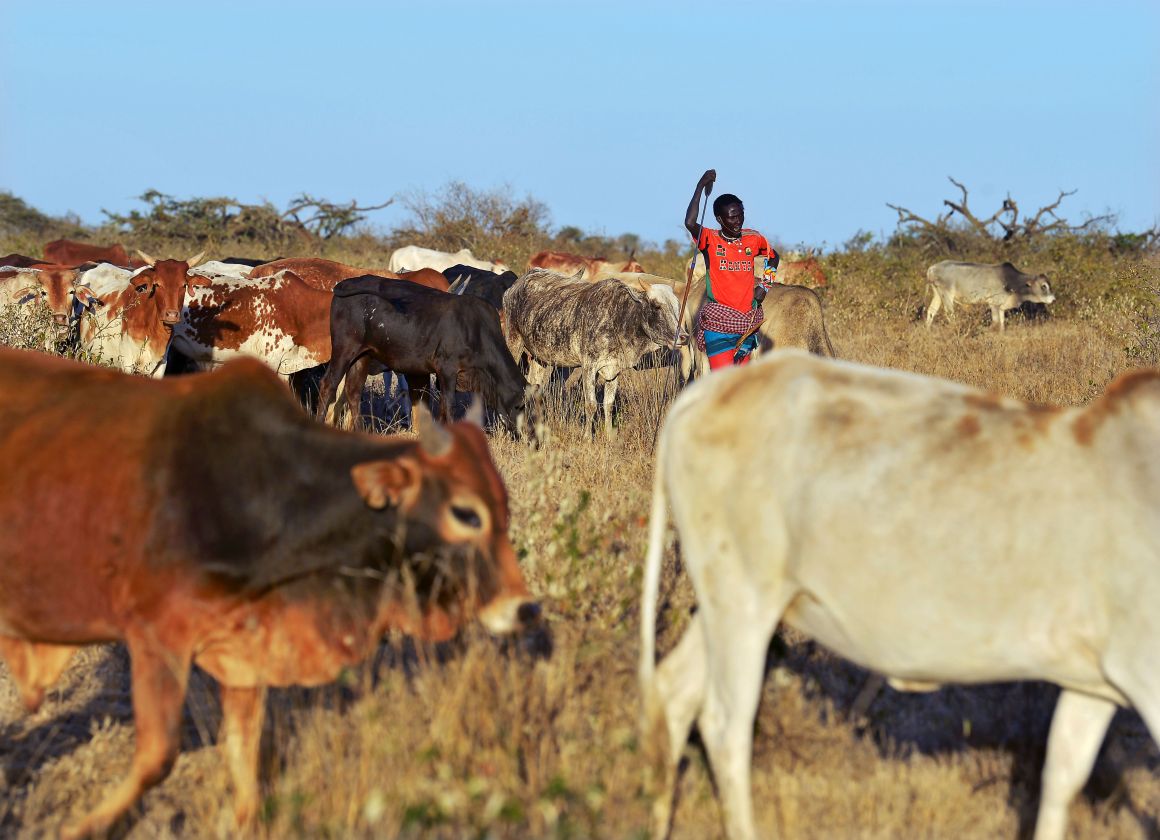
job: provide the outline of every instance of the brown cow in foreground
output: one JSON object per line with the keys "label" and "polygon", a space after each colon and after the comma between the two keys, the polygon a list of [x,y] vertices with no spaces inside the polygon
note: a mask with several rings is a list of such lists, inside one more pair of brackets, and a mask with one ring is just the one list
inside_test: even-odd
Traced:
{"label": "brown cow in foreground", "polygon": [[[507,494],[480,429],[469,423],[437,428],[428,418],[421,439],[350,434],[318,424],[303,414],[274,374],[255,360],[233,361],[216,372],[155,381],[33,352],[1,349],[0,362],[0,519],[0,648],[28,710],[35,710],[78,646],[121,639],[131,655],[136,744],[130,772],[93,811],[61,829],[70,838],[104,833],[170,771],[179,751],[182,708],[191,666],[195,662],[221,683],[222,744],[236,789],[236,818],[245,824],[259,808],[257,763],[266,687],[323,684],[368,655],[390,627],[427,639],[446,639],[473,616],[496,634],[526,629],[539,644],[547,643],[537,603],[530,598],[509,539]],[[60,440],[75,438],[102,455],[100,471],[87,474],[61,469]],[[63,516],[71,522],[67,529],[45,527]]]}
{"label": "brown cow in foreground", "polygon": [[283,270],[291,271],[303,280],[308,286],[331,292],[336,284],[344,280],[369,274],[390,279],[404,279],[422,286],[446,292],[450,286],[447,280],[440,272],[427,268],[396,273],[384,269],[362,268],[322,258],[286,258],[263,264],[254,268],[249,275],[252,279],[272,276]]}
{"label": "brown cow in foreground", "polygon": [[582,278],[591,281],[598,281],[622,272],[635,272],[640,273],[644,271],[640,263],[635,260],[633,252],[626,261],[612,261],[599,257],[586,257],[566,252],[542,251],[530,257],[528,265],[529,271],[537,268],[547,270],[565,276],[573,276],[578,272],[582,272]]}

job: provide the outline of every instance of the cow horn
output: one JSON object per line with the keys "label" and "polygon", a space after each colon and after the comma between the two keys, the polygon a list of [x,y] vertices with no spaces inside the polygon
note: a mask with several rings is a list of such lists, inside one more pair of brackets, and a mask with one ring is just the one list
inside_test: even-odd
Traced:
{"label": "cow horn", "polygon": [[138,249],[136,252],[145,263],[150,266],[154,266],[157,262],[156,258],[152,257],[143,251]]}
{"label": "cow horn", "polygon": [[472,395],[466,412],[464,418],[465,421],[482,428],[484,424],[483,410],[482,403],[476,395]]}
{"label": "cow horn", "polygon": [[432,457],[441,457],[447,454],[451,450],[452,440],[450,432],[434,420],[428,408],[420,403],[415,409],[413,415],[420,446],[426,454]]}
{"label": "cow horn", "polygon": [[187,266],[191,268],[198,264],[201,261],[205,254],[205,249],[194,256],[186,260]]}

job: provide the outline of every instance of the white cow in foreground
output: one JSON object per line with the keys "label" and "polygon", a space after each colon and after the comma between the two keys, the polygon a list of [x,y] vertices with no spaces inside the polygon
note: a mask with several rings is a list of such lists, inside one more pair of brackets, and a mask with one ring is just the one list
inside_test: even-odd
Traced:
{"label": "white cow in foreground", "polygon": [[509,269],[502,261],[491,262],[476,257],[467,247],[451,253],[411,245],[398,248],[391,255],[388,267],[390,272],[413,271],[423,268],[431,268],[440,272],[460,264],[482,269],[499,274]]}
{"label": "white cow in foreground", "polygon": [[[750,777],[753,726],[768,643],[781,620],[863,667],[883,672],[896,688],[922,690],[942,684],[1044,679],[1063,687],[1049,736],[1035,838],[1063,838],[1069,803],[1086,779],[1117,706],[1135,706],[1155,739],[1160,731],[1160,370],[1121,374],[1089,407],[1067,409],[1030,405],[944,380],[822,359],[791,349],[697,383],[677,398],[660,433],[643,599],[641,681],[646,739],[664,751],[666,788],[653,809],[659,836],[668,832],[676,762],[695,719],[712,765],[729,838],[754,838]],[[658,668],[654,664],[656,608],[666,519],[669,504],[700,609],[683,638]]]}

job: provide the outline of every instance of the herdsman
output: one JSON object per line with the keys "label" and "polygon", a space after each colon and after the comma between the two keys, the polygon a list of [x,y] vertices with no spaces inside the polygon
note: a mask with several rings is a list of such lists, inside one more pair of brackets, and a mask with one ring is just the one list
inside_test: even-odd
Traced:
{"label": "herdsman", "polygon": [[[719,230],[704,228],[696,220],[702,194],[709,195],[716,177],[715,170],[709,169],[700,177],[686,213],[685,225],[706,261],[706,300],[697,323],[696,336],[698,347],[707,354],[711,369],[747,364],[757,344],[756,329],[763,319],[761,303],[775,279],[779,256],[760,232],[744,228],[744,206],[736,194],[721,194],[713,203],[713,213],[720,226]],[[759,281],[755,276],[755,262],[758,258],[764,260],[764,269]]]}

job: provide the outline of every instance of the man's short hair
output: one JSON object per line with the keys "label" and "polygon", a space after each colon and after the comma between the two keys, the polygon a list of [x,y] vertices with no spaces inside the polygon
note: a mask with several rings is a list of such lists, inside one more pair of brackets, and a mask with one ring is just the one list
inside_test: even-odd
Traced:
{"label": "man's short hair", "polygon": [[727,207],[733,204],[744,206],[740,198],[733,194],[726,193],[718,196],[713,203],[713,212],[715,217],[720,216]]}

